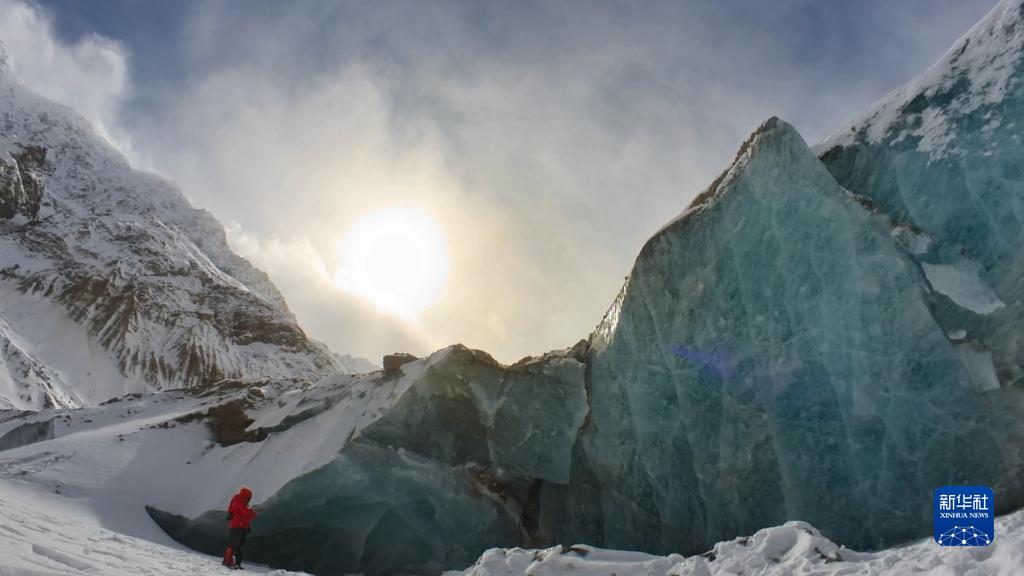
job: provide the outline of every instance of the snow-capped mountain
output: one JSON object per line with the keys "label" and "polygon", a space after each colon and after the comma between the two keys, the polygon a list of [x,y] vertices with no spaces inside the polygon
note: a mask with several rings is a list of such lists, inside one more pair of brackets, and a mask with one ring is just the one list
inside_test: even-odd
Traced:
{"label": "snow-capped mountain", "polygon": [[0,407],[28,409],[90,405],[129,392],[185,387],[232,378],[265,377],[309,380],[334,372],[371,368],[354,360],[335,357],[323,346],[307,338],[268,277],[229,249],[222,226],[206,211],[193,209],[174,184],[134,169],[74,111],[45,100],[0,74]]}

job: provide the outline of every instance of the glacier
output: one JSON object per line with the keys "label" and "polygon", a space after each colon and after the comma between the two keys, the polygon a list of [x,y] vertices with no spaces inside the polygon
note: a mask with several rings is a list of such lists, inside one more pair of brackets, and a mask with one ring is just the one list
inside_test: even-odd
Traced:
{"label": "glacier", "polygon": [[[700,553],[742,534],[779,535],[873,550],[924,537],[931,526],[931,492],[944,484],[986,484],[994,489],[999,514],[1024,506],[1024,154],[1021,147],[1024,0],[1003,0],[933,67],[812,148],[784,121],[771,117],[753,132],[733,161],[689,207],[645,242],[618,296],[589,337],[571,347],[503,366],[484,352],[456,345],[385,370],[331,353],[304,336],[269,280],[226,248],[222,229],[166,182],[131,171],[113,151],[94,142],[79,119],[11,85],[0,90],[0,119],[33,139],[0,134],[0,290],[10,291],[0,302],[29,298],[78,326],[131,381],[92,392],[45,352],[25,319],[6,312],[0,328],[0,391],[13,407],[44,410],[0,414],[0,466],[68,493],[95,495],[150,517],[178,542],[217,555],[225,538],[221,497],[242,482],[253,484],[261,513],[250,539],[253,560],[319,574],[433,574],[469,566],[489,547],[543,549],[571,542],[664,555]],[[113,392],[136,392],[101,406],[88,405]],[[801,532],[787,521],[809,522],[821,533]],[[158,485],[157,498],[137,486],[144,480]],[[190,389],[143,394],[182,383]],[[136,295],[159,305],[140,308]]]}
{"label": "glacier", "polygon": [[[910,573],[946,574],[952,576],[1013,576],[1024,562],[1024,511],[998,518],[996,528],[999,539],[990,547],[972,549],[936,547],[931,539],[880,552],[860,552],[836,545],[805,522],[790,522],[716,544],[708,553],[685,557],[675,554],[656,556],[643,553],[600,549],[588,545],[556,546],[546,549],[489,549],[464,570],[445,572],[445,576],[511,576],[570,573],[585,576],[729,576],[755,573],[761,576],[789,576],[793,574],[901,576]],[[176,547],[168,538],[146,538],[105,527],[96,508],[78,498],[68,498],[40,486],[5,480],[0,482],[0,503],[5,513],[0,519],[0,548],[7,552],[0,559],[0,572],[22,576],[65,576],[70,573],[94,573],[112,576],[146,574],[152,576],[189,574],[201,576],[225,573],[214,558]],[[265,573],[272,576],[300,576],[304,573],[269,570],[262,566],[246,564],[248,573]]]}
{"label": "glacier", "polygon": [[[494,541],[538,545],[548,541],[543,533],[544,485],[569,483],[571,454],[588,411],[583,360],[586,347],[582,344],[505,367],[483,352],[456,345],[401,367],[397,373],[380,372],[366,376],[379,386],[395,381],[401,382],[390,403],[348,439],[331,462],[287,483],[260,507],[263,530],[251,534],[253,560],[319,573],[437,573],[449,567],[469,564]],[[213,555],[223,542],[223,512],[211,511],[194,520],[150,508],[153,519],[183,543]]]}
{"label": "glacier", "polygon": [[895,221],[931,239],[927,250],[912,257],[927,273],[934,291],[930,299],[936,321],[948,330],[965,330],[966,341],[977,351],[991,353],[993,370],[1004,388],[1024,385],[1024,337],[1020,328],[1024,322],[1024,152],[1020,122],[1024,121],[1024,61],[1024,4],[1005,0],[951,47],[948,53],[922,76],[887,96],[870,110],[817,145],[815,150],[840,184],[869,201]]}
{"label": "glacier", "polygon": [[[621,295],[593,336],[588,366],[592,426],[582,430],[573,470],[581,473],[564,491],[569,500],[597,499],[603,505],[572,508],[558,521],[555,542],[582,541],[612,548],[697,552],[719,540],[794,518],[808,521],[839,542],[860,547],[881,547],[920,536],[931,520],[928,496],[936,486],[972,481],[997,486],[1006,510],[1020,505],[1020,454],[1022,394],[1013,388],[994,395],[979,394],[957,352],[931,312],[922,271],[893,240],[887,220],[874,214],[835,181],[792,127],[774,118],[763,125],[743,147],[735,163],[687,212],[657,233],[644,247]],[[964,453],[962,439],[987,448]]]}
{"label": "glacier", "polygon": [[[648,240],[618,298],[587,342],[505,368],[483,353],[457,346],[400,368],[409,383],[389,408],[346,441],[332,462],[288,482],[262,505],[261,530],[253,536],[254,560],[320,574],[434,573],[465,564],[488,545],[539,547],[566,541],[662,554],[703,552],[716,542],[796,518],[812,523],[827,537],[851,546],[877,549],[923,536],[931,525],[931,490],[946,484],[981,483],[995,488],[1000,512],[1020,507],[1024,396],[1019,388],[977,386],[976,364],[937,322],[925,273],[895,236],[892,220],[840,185],[791,126],[771,118],[745,142],[732,166],[684,213]],[[153,518],[180,542],[214,554],[223,536],[222,513],[212,511],[193,519],[151,508]]]}
{"label": "glacier", "polygon": [[[715,543],[791,520],[809,521],[829,540],[873,550],[925,536],[931,525],[931,492],[944,484],[985,484],[995,489],[999,514],[1024,506],[1024,407],[1021,286],[1024,279],[1020,134],[1024,1],[1004,0],[935,66],[813,149],[783,120],[770,118],[742,145],[734,161],[689,207],[645,243],[619,295],[588,340],[571,349],[529,361],[542,377],[521,375],[522,366],[497,367],[477,352],[455,348],[433,358],[392,407],[346,442],[333,462],[292,480],[265,502],[260,557],[275,565],[321,573],[433,573],[462,564],[489,544],[533,548],[571,542],[660,554],[703,552]],[[217,538],[220,523],[214,511],[193,519],[154,509],[150,513],[176,539],[201,549]],[[452,521],[472,528],[454,533]]]}

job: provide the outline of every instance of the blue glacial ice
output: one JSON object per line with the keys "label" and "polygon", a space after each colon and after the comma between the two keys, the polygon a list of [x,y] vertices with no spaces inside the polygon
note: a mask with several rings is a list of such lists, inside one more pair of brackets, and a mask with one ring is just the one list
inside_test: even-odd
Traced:
{"label": "blue glacial ice", "polygon": [[929,239],[928,249],[912,254],[927,274],[935,317],[949,331],[965,331],[964,346],[990,355],[1001,386],[1024,385],[1024,206],[1024,82],[1024,13],[1024,5],[1018,0],[1005,0],[957,42],[941,60],[915,80],[896,91],[815,147],[822,160],[841,185],[870,201],[895,222]]}
{"label": "blue glacial ice", "polygon": [[[1024,150],[1021,139],[1024,116],[1024,0],[1004,0],[934,67],[811,150],[793,128],[777,118],[765,122],[741,148],[734,163],[684,212],[645,243],[619,295],[587,343],[512,366],[500,366],[484,353],[455,346],[416,363],[420,370],[387,412],[347,441],[333,462],[293,480],[267,502],[252,544],[256,559],[324,574],[436,573],[445,568],[465,568],[486,548],[579,543],[659,553],[703,551],[714,543],[793,519],[808,521],[832,540],[854,547],[880,547],[924,536],[931,529],[931,492],[944,484],[985,484],[996,490],[998,512],[1024,506]],[[159,523],[181,542],[203,549],[222,532],[222,519],[216,511],[192,520],[152,510]]]}
{"label": "blue glacial ice", "polygon": [[853,546],[883,546],[926,534],[930,521],[930,493],[936,486],[968,482],[987,483],[1020,495],[1022,394],[1017,389],[987,395],[974,384],[962,354],[934,318],[924,273],[891,235],[891,223],[841,187],[790,126],[773,118],[760,128],[742,149],[735,163],[687,212],[657,233],[644,247],[619,298],[593,336],[588,365],[591,426],[582,429],[571,483],[563,490],[570,501],[591,503],[566,509],[556,523],[555,541],[581,541],[612,548],[694,552],[719,540],[792,519],[807,520],[831,538]]}

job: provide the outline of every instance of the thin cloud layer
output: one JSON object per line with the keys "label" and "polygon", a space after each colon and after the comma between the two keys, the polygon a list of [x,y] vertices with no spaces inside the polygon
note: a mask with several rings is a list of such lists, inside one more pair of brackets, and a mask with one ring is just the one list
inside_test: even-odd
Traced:
{"label": "thin cloud layer", "polygon": [[128,57],[122,45],[115,41],[97,34],[91,34],[69,43],[58,39],[48,14],[39,8],[17,0],[0,0],[0,39],[3,43],[8,67],[7,73],[45,97],[72,106],[95,125],[101,134],[129,155],[131,151],[130,141],[119,123],[119,114],[129,92]]}

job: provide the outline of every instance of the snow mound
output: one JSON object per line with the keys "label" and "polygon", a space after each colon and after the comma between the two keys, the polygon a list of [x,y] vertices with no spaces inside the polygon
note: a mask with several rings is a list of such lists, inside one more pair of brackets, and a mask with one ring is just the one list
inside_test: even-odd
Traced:
{"label": "snow mound", "polygon": [[579,576],[731,576],[744,574],[762,576],[789,576],[797,574],[813,574],[819,576],[903,576],[907,574],[930,574],[948,576],[1018,576],[1024,563],[1024,510],[996,520],[996,542],[986,547],[941,547],[930,538],[908,546],[871,553],[856,552],[836,545],[807,523],[795,521],[760,530],[752,536],[719,543],[710,552],[686,558],[678,555],[654,556],[640,553],[605,550],[579,545],[566,548],[559,546],[543,550],[493,549],[486,551],[473,566],[464,571],[449,571],[445,576],[539,576],[553,574],[573,574]]}

